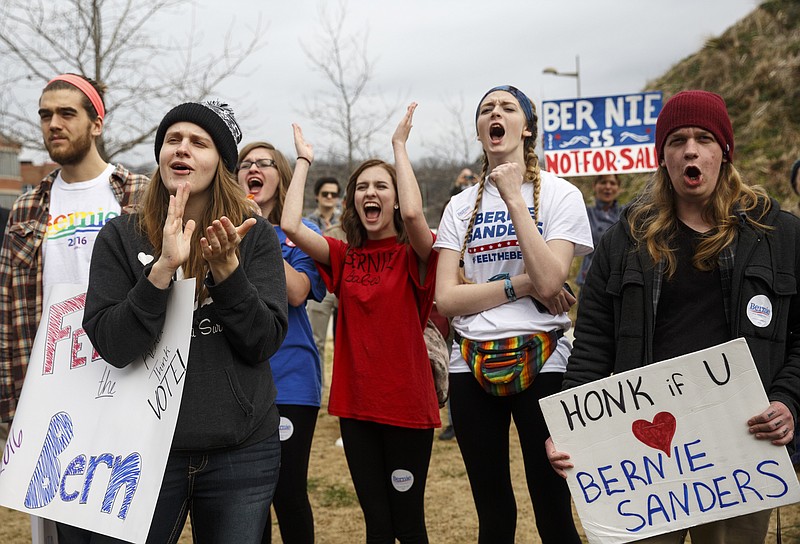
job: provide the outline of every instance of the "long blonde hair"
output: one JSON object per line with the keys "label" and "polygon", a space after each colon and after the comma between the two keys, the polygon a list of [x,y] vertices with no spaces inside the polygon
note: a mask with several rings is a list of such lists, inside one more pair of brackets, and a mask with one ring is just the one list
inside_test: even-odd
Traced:
{"label": "long blonde hair", "polygon": [[[741,214],[752,225],[762,230],[769,228],[759,222],[768,212],[771,206],[770,198],[761,186],[747,186],[732,163],[724,162],[714,191],[703,211],[703,218],[715,227],[699,244],[692,260],[693,267],[703,271],[709,271],[716,267],[720,253],[734,241]],[[675,210],[675,199],[671,181],[666,167],[660,165],[644,189],[632,204],[627,215],[633,237],[638,244],[645,246],[654,264],[666,259],[665,273],[669,278],[675,273],[677,264],[675,254],[674,240],[678,230],[678,219]],[[756,219],[752,219],[748,213],[758,209]]]}
{"label": "long blonde hair", "polygon": [[[209,269],[200,249],[200,238],[205,235],[205,228],[224,215],[236,225],[240,224],[247,218],[253,215],[252,208],[236,179],[220,159],[210,186],[207,190],[211,192],[208,206],[204,208],[202,217],[196,220],[196,227],[191,240],[192,248],[188,261],[182,266],[185,278],[195,277],[196,281],[195,293],[199,301],[207,298],[207,291],[204,285],[204,281]],[[144,195],[138,218],[138,227],[155,249],[155,260],[161,255],[163,239],[163,229],[169,205],[169,193],[163,183],[159,168],[153,175]]]}

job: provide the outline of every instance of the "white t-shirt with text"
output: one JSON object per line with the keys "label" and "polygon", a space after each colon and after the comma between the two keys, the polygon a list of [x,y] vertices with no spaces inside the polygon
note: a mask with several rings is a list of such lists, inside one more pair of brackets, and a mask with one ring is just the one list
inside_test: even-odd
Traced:
{"label": "white t-shirt with text", "polygon": [[[509,273],[510,277],[524,273],[525,266],[508,210],[493,182],[487,180],[478,212],[464,258],[465,276],[474,283],[481,283],[500,273]],[[538,227],[545,241],[564,240],[575,243],[575,257],[590,253],[593,248],[591,231],[582,194],[574,185],[550,173],[541,171],[541,182]],[[523,297],[476,314],[454,317],[452,325],[462,337],[480,341],[494,340],[557,329],[567,330],[572,325],[567,314],[554,315],[539,311],[531,297]],[[434,247],[438,249],[449,249],[460,253],[467,227],[472,214],[479,186],[475,185],[452,197],[442,217]],[[556,349],[540,372],[564,372],[571,347],[569,341],[562,336]],[[450,372],[470,372],[455,343],[450,364]],[[524,183],[522,193],[533,217],[533,183]]]}
{"label": "white t-shirt with text", "polygon": [[121,208],[114,195],[109,179],[116,167],[110,163],[99,176],[91,180],[69,183],[65,182],[59,173],[53,184],[51,191],[48,222],[43,248],[43,287],[46,294],[49,286],[59,283],[79,284],[88,282],[91,254],[96,237],[103,225],[111,219],[121,214]]}

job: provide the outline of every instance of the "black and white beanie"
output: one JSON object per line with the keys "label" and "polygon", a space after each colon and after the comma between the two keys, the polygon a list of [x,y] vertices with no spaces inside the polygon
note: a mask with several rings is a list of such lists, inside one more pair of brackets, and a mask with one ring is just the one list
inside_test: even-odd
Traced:
{"label": "black and white beanie", "polygon": [[165,115],[157,129],[155,141],[155,157],[157,163],[167,129],[174,124],[180,122],[191,122],[203,128],[211,136],[224,164],[231,173],[236,171],[238,153],[237,144],[242,140],[242,134],[239,126],[235,119],[233,111],[228,105],[217,100],[201,102],[189,102],[176,106]]}

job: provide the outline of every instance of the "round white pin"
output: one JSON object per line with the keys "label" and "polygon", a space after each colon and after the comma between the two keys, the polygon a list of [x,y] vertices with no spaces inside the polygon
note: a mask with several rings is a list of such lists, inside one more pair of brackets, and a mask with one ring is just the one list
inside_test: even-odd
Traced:
{"label": "round white pin", "polygon": [[391,480],[392,485],[397,491],[402,492],[408,491],[413,485],[414,481],[414,477],[412,473],[403,469],[399,469],[392,471]]}
{"label": "round white pin", "polygon": [[757,327],[763,328],[768,326],[770,324],[772,317],[772,304],[768,297],[764,295],[757,295],[748,300],[746,311],[747,316],[751,323]]}
{"label": "round white pin", "polygon": [[280,441],[285,441],[289,439],[293,435],[294,429],[293,423],[287,418],[281,416],[279,424],[279,433]]}

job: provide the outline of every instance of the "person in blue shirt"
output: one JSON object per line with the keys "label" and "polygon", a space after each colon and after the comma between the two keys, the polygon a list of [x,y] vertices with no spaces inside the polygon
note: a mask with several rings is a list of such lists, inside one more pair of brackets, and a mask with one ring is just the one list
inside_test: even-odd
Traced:
{"label": "person in blue shirt", "polygon": [[[273,224],[281,245],[288,297],[289,325],[286,337],[280,348],[270,359],[271,368],[278,391],[276,402],[280,416],[281,464],[278,483],[273,502],[283,542],[314,543],[314,529],[313,514],[307,493],[307,475],[311,446],[321,399],[321,364],[305,305],[307,300],[321,301],[327,291],[312,259],[298,248],[285,234],[280,227],[280,220],[287,188],[292,177],[292,169],[284,155],[267,142],[253,142],[243,147],[238,157],[237,172],[239,183],[264,216]],[[267,523],[262,542],[271,543],[271,524]],[[318,233],[318,228],[309,221],[304,222]]]}

